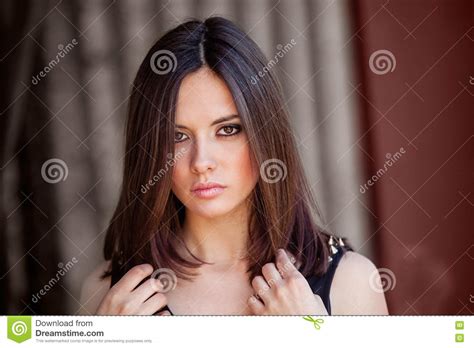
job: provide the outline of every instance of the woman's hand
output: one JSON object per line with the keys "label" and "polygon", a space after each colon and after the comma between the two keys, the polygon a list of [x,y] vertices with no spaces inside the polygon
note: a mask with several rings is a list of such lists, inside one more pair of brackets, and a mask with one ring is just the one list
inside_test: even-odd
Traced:
{"label": "woman's hand", "polygon": [[[152,315],[167,304],[167,299],[165,295],[159,292],[163,287],[159,279],[151,278],[137,287],[144,278],[151,275],[153,271],[153,267],[148,264],[142,264],[136,266],[131,269],[113,286],[109,290],[104,297],[97,310],[97,315]],[[167,310],[159,315],[171,315]]]}
{"label": "woman's hand", "polygon": [[257,315],[327,315],[328,313],[320,297],[313,293],[306,279],[296,268],[285,250],[279,249],[276,256],[276,267],[274,263],[268,263],[263,266],[262,271],[263,276],[257,276],[251,282],[257,296],[251,296],[248,302],[250,308],[253,313]]}

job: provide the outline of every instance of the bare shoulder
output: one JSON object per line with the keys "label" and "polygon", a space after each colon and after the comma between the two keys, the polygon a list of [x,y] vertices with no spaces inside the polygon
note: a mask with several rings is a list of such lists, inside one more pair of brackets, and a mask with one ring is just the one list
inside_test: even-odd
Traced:
{"label": "bare shoulder", "polygon": [[108,269],[110,265],[110,261],[104,261],[97,266],[86,278],[82,286],[80,298],[80,302],[81,306],[77,314],[84,315],[91,315],[95,314],[98,307],[105,295],[108,291],[110,287],[111,282],[111,278],[110,276],[103,279],[101,277],[104,272]]}
{"label": "bare shoulder", "polygon": [[351,251],[347,251],[341,259],[335,273],[330,292],[332,314],[337,315],[384,315],[388,314],[388,310],[384,294],[377,286],[381,281],[379,273],[374,263],[361,254]]}

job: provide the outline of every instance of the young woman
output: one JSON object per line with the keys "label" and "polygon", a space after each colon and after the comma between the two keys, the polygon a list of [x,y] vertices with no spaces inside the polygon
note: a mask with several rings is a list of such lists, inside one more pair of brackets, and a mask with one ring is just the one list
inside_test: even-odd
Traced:
{"label": "young woman", "polygon": [[304,175],[282,96],[281,87],[266,65],[267,61],[257,45],[229,20],[213,16],[205,21],[189,21],[168,32],[151,48],[140,67],[132,87],[126,130],[126,151],[121,195],[105,239],[105,261],[85,281],[81,296],[82,314],[141,315],[200,314],[269,315],[388,314],[384,294],[372,284],[381,282],[377,270],[369,260],[345,246],[343,240],[334,238],[320,226],[318,210]]}

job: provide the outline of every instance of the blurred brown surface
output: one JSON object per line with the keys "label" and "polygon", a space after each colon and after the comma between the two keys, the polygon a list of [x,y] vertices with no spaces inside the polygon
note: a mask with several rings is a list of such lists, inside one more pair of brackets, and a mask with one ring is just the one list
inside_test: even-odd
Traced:
{"label": "blurred brown surface", "polygon": [[[388,267],[396,276],[396,287],[386,293],[391,314],[474,314],[474,229],[473,216],[474,104],[474,54],[473,1],[383,1],[361,0],[357,7],[357,34],[359,38],[362,84],[359,90],[361,105],[367,118],[364,130],[367,134],[361,142],[372,159],[367,159],[369,176],[374,175],[385,163],[387,154],[393,154],[403,146],[405,153],[369,191],[374,199],[373,210],[376,217],[376,229],[373,233],[379,267]],[[396,60],[394,71],[381,75],[373,73],[368,64],[371,54],[380,49],[391,50]]]}

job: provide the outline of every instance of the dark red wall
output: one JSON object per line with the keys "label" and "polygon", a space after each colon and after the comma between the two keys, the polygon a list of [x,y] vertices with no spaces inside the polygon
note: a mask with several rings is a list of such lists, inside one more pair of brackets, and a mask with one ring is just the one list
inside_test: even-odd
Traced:
{"label": "dark red wall", "polygon": [[[359,49],[360,83],[360,103],[365,125],[362,132],[367,132],[360,143],[374,160],[368,160],[367,179],[384,166],[387,153],[393,154],[402,147],[407,152],[369,189],[376,215],[373,240],[376,246],[377,266],[387,268],[394,272],[396,284],[393,289],[386,292],[391,314],[474,314],[474,190],[473,186],[474,134],[474,54],[473,1],[390,1],[360,0],[354,8],[356,39]],[[368,64],[372,52],[382,49],[389,50],[395,56],[396,64],[394,71],[381,75],[373,73]]]}

